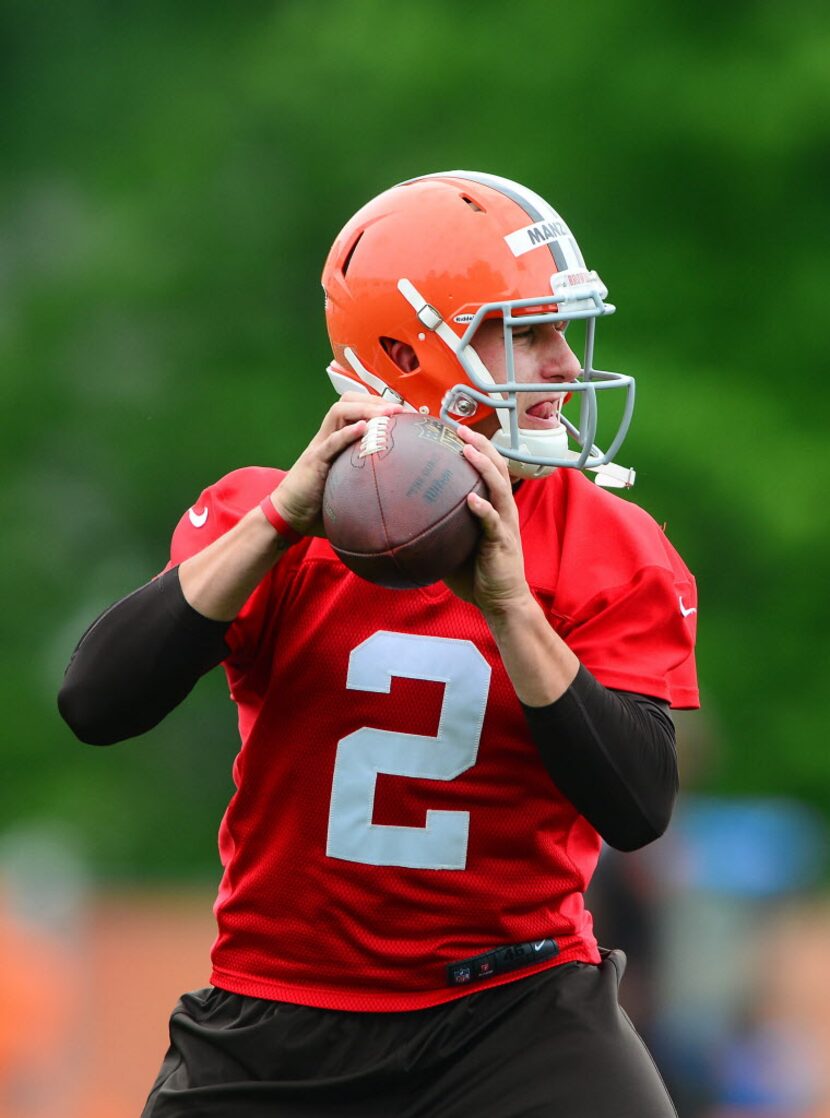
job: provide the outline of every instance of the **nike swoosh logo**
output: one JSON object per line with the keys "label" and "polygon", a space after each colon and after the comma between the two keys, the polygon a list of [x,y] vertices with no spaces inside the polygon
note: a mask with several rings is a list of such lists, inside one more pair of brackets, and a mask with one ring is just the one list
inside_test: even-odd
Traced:
{"label": "nike swoosh logo", "polygon": [[680,611],[683,617],[687,617],[697,612],[697,607],[686,608],[683,601],[683,597],[679,595],[678,599],[679,603]]}
{"label": "nike swoosh logo", "polygon": [[192,525],[197,528],[201,528],[205,524],[208,517],[208,509],[206,506],[202,512],[197,513],[194,508],[189,509],[188,512],[189,518]]}
{"label": "nike swoosh logo", "polygon": [[544,946],[546,941],[544,939],[538,942],[533,942],[533,949],[538,952]]}

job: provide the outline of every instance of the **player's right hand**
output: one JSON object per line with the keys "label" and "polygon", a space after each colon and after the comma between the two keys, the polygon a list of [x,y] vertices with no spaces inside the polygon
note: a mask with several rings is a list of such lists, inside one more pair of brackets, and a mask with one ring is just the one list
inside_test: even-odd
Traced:
{"label": "player's right hand", "polygon": [[461,426],[455,434],[464,442],[464,457],[479,471],[487,486],[489,497],[485,498],[473,491],[467,498],[469,510],[480,520],[482,531],[478,546],[470,560],[445,580],[449,588],[459,597],[476,605],[487,618],[502,615],[528,602],[532,595],[525,576],[518,508],[515,503],[507,461],[483,434]]}
{"label": "player's right hand", "polygon": [[346,392],[328,411],[317,433],[272,494],[272,500],[282,517],[297,531],[305,535],[324,535],[321,511],[324,486],[332,462],[343,450],[362,436],[366,429],[366,422],[375,416],[396,414],[404,410],[403,406],[373,395],[356,392]]}

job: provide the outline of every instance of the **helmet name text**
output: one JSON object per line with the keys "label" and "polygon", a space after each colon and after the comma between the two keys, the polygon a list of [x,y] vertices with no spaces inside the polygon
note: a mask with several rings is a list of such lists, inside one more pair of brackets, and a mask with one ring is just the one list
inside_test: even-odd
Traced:
{"label": "helmet name text", "polygon": [[514,256],[520,256],[537,247],[545,245],[557,239],[570,236],[570,231],[564,222],[560,220],[538,221],[507,235],[504,239]]}

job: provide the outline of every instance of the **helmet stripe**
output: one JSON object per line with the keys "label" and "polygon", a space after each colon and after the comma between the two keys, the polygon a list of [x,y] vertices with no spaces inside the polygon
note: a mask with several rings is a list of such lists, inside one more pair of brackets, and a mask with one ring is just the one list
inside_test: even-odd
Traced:
{"label": "helmet stripe", "polygon": [[540,196],[517,182],[498,176],[485,173],[458,170],[444,173],[449,177],[457,177],[471,180],[496,190],[508,197],[520,206],[532,221],[553,220],[561,220],[552,207]]}
{"label": "helmet stripe", "polygon": [[[465,179],[491,188],[509,198],[521,208],[533,222],[546,221],[562,221],[561,217],[545,199],[528,188],[514,181],[492,174],[462,170],[456,170],[429,174],[406,181],[411,182],[432,178],[452,178]],[[556,241],[550,241],[548,247],[558,271],[566,270],[568,266]]]}

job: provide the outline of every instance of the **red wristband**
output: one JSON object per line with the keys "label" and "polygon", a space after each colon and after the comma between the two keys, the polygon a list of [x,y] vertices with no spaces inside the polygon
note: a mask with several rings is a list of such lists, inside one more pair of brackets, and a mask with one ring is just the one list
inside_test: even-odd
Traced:
{"label": "red wristband", "polygon": [[290,546],[303,538],[302,533],[297,532],[279,513],[276,509],[269,494],[260,502],[259,506],[268,521],[283,540]]}

